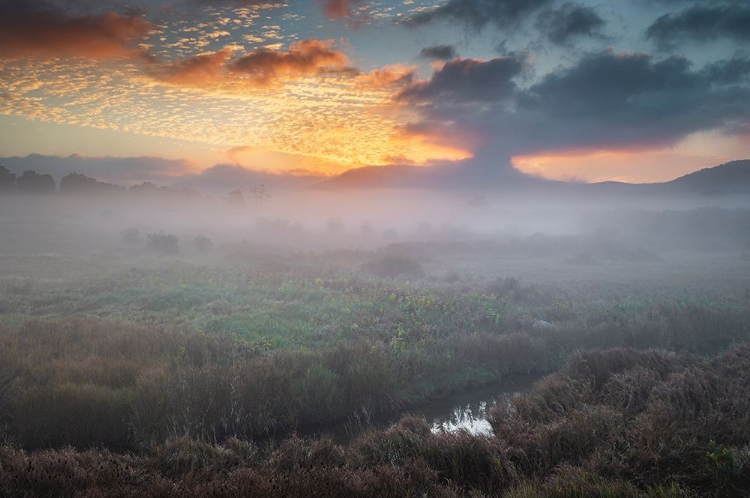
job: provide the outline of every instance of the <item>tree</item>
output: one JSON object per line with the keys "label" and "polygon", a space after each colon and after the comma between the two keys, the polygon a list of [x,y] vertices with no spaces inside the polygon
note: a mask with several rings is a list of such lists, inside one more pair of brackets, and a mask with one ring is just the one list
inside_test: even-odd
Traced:
{"label": "tree", "polygon": [[0,165],[0,194],[5,193],[12,192],[16,187],[16,175],[11,172],[5,167]]}
{"label": "tree", "polygon": [[23,172],[21,176],[17,178],[16,183],[17,190],[20,192],[30,194],[49,194],[55,192],[56,186],[54,179],[48,174],[44,174],[40,175],[33,170],[28,170]]}
{"label": "tree", "polygon": [[100,182],[93,178],[88,177],[83,174],[72,173],[62,178],[60,185],[60,192],[66,194],[88,195],[95,194],[103,194],[118,193],[122,191],[122,188],[108,183]]}
{"label": "tree", "polygon": [[244,195],[240,189],[229,192],[227,195],[227,198],[231,203],[236,204],[240,204],[244,202]]}
{"label": "tree", "polygon": [[178,236],[168,233],[158,232],[158,233],[147,234],[147,248],[153,251],[168,254],[175,254],[179,252]]}
{"label": "tree", "polygon": [[201,234],[200,234],[195,237],[193,241],[193,245],[197,251],[202,253],[206,253],[210,251],[213,246],[213,242],[207,237]]}
{"label": "tree", "polygon": [[161,194],[161,190],[158,186],[151,182],[143,182],[143,183],[134,185],[130,187],[129,191],[131,195],[138,196],[143,196],[156,197]]}
{"label": "tree", "polygon": [[326,228],[329,235],[342,235],[345,231],[345,227],[343,222],[340,218],[336,217],[332,217],[327,220]]}
{"label": "tree", "polygon": [[260,207],[272,197],[267,191],[264,185],[262,184],[258,186],[253,186],[251,193],[251,197],[254,204]]}

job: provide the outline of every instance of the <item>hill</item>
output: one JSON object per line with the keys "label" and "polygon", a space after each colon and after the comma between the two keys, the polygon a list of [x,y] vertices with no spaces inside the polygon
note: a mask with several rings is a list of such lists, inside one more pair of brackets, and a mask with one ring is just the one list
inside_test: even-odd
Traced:
{"label": "hill", "polygon": [[737,160],[713,167],[704,169],[681,177],[661,185],[672,191],[676,191],[688,193],[698,193],[708,195],[714,195],[744,193],[750,193],[750,160]]}

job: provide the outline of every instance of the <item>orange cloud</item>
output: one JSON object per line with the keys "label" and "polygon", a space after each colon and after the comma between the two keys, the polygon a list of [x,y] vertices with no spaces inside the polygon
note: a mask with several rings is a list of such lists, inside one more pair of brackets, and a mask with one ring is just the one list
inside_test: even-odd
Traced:
{"label": "orange cloud", "polygon": [[319,40],[304,40],[290,45],[288,52],[283,52],[260,49],[243,56],[231,63],[230,68],[233,72],[241,74],[260,86],[265,86],[275,81],[313,75],[322,70],[333,68],[343,69],[348,62],[348,58],[341,52],[334,50],[328,42]]}
{"label": "orange cloud", "polygon": [[330,18],[338,18],[349,17],[351,14],[351,5],[359,0],[323,0],[324,13]]}
{"label": "orange cloud", "polygon": [[12,59],[32,57],[51,58],[63,56],[81,56],[95,58],[116,58],[146,55],[141,51],[132,45],[148,34],[153,25],[141,17],[122,15],[110,12],[94,16],[71,17],[60,11],[49,9],[34,9],[24,5],[12,6],[5,4],[0,7],[0,58]]}
{"label": "orange cloud", "polygon": [[267,87],[276,83],[281,83],[303,77],[336,72],[347,74],[347,57],[341,52],[334,50],[328,42],[317,40],[305,40],[291,44],[287,52],[259,49],[230,61],[234,52],[228,49],[210,53],[201,54],[157,68],[152,76],[157,80],[180,86],[203,88],[228,87]]}
{"label": "orange cloud", "polygon": [[416,68],[415,66],[407,66],[400,64],[396,64],[376,69],[369,73],[360,75],[357,82],[366,87],[381,89],[385,89],[393,87],[408,85],[414,80]]}
{"label": "orange cloud", "polygon": [[216,52],[196,55],[191,57],[174,63],[168,66],[158,75],[158,79],[165,82],[181,86],[209,87],[221,83],[225,65],[232,54],[228,49]]}

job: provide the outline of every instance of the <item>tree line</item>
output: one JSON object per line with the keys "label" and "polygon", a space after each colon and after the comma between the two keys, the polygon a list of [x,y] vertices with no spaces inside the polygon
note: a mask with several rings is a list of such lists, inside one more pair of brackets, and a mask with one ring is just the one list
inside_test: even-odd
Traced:
{"label": "tree line", "polygon": [[[59,188],[59,193],[63,194],[84,195],[105,195],[110,196],[125,195],[154,198],[177,198],[186,199],[203,197],[196,189],[187,188],[175,189],[164,186],[158,186],[151,182],[145,182],[126,188],[121,186],[100,181],[82,174],[72,173],[61,178]],[[24,171],[19,177],[5,167],[0,164],[0,195],[12,193],[31,194],[54,194],[58,191],[57,185],[53,177],[48,174],[40,174],[33,170]],[[271,198],[263,185],[252,187],[247,198],[252,204],[262,205]],[[243,203],[246,199],[245,195],[239,190],[234,190],[227,195],[227,200],[233,203]]]}

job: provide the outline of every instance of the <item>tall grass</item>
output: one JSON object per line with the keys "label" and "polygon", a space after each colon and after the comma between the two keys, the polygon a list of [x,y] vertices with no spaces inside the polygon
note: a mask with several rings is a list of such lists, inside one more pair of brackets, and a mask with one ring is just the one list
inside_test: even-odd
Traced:
{"label": "tall grass", "polygon": [[423,419],[406,417],[389,429],[367,433],[345,448],[325,438],[314,440],[292,437],[275,446],[231,438],[218,445],[182,436],[154,445],[137,455],[112,453],[102,449],[79,451],[68,448],[28,452],[13,445],[0,445],[0,496],[69,495],[92,496],[394,496],[448,496],[560,497],[564,496],[651,497],[746,496],[750,485],[750,419],[750,345],[740,345],[712,359],[663,352],[622,349],[591,351],[571,358],[560,372],[539,381],[529,393],[513,397],[511,405],[498,405],[491,411],[495,436],[474,436],[467,433],[433,433]]}

